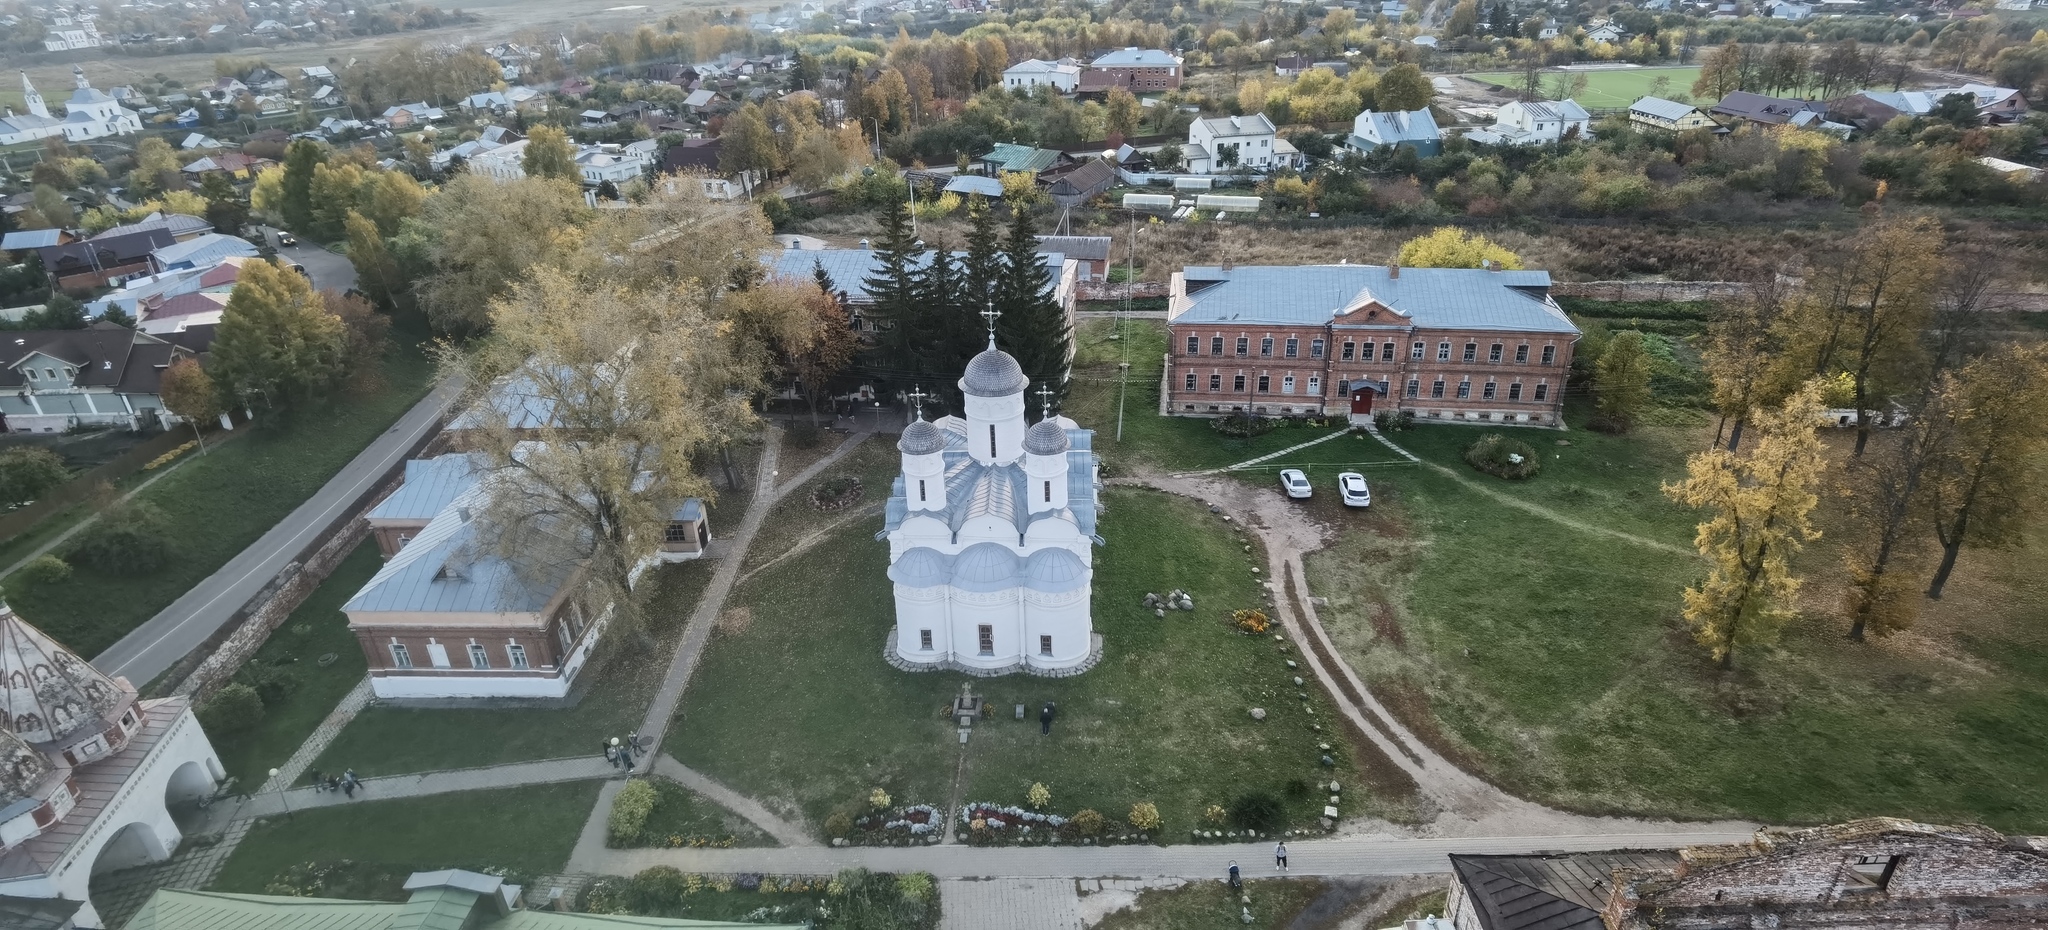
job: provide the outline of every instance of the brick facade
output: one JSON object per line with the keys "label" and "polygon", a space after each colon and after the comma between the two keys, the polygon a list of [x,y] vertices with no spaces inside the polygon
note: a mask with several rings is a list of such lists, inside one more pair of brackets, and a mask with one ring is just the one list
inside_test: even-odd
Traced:
{"label": "brick facade", "polygon": [[[370,676],[471,676],[555,678],[592,625],[588,610],[567,599],[548,614],[544,627],[514,626],[493,627],[470,625],[435,626],[419,622],[380,624],[352,621],[351,626],[368,661]],[[474,659],[471,646],[482,647],[481,666]],[[518,668],[515,656],[522,649],[526,668]],[[531,614],[519,617],[530,621]]]}
{"label": "brick facade", "polygon": [[[1416,419],[1551,426],[1558,424],[1576,333],[1434,326],[1373,300],[1320,324],[1304,324],[1242,320],[1207,321],[1172,318],[1163,412],[1183,416],[1220,416],[1243,410],[1265,415],[1362,415],[1391,410],[1412,412]],[[1176,276],[1176,307],[1187,298],[1186,282]]]}
{"label": "brick facade", "polygon": [[1094,78],[1087,83],[1124,87],[1134,92],[1173,90],[1179,88],[1182,82],[1181,68],[1169,66],[1093,66]]}

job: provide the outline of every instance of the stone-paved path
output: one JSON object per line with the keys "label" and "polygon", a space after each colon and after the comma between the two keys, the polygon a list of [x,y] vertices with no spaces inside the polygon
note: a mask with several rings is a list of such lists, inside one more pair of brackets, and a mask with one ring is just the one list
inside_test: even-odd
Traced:
{"label": "stone-paved path", "polygon": [[122,927],[157,888],[202,890],[213,882],[227,858],[252,825],[254,820],[243,819],[230,823],[216,844],[201,847],[190,836],[174,857],[163,862],[94,876],[91,882],[90,895],[96,910],[108,927]]}
{"label": "stone-paved path", "polygon": [[1080,904],[1074,881],[1055,879],[966,879],[939,882],[941,911],[939,930],[1083,930]]}
{"label": "stone-paved path", "polygon": [[259,792],[274,792],[283,786],[288,786],[296,783],[309,766],[331,743],[339,733],[360,711],[372,696],[370,678],[366,675],[341,701],[278,771],[278,776],[266,779]]}

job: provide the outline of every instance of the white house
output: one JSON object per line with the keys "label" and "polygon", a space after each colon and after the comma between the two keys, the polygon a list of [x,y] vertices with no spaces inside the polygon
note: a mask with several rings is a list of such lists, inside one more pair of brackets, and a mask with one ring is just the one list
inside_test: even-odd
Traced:
{"label": "white house", "polygon": [[1006,89],[1028,89],[1043,85],[1051,86],[1064,95],[1073,93],[1079,81],[1081,68],[1078,64],[1046,61],[1033,58],[1023,61],[1011,66],[1003,72],[1003,82]]}
{"label": "white house", "polygon": [[63,134],[63,121],[52,116],[44,99],[34,87],[24,71],[21,76],[27,113],[16,113],[10,107],[0,119],[0,146],[9,146],[56,136]]}
{"label": "white house", "polygon": [[645,176],[654,163],[653,150],[657,143],[653,140],[644,140],[623,146],[611,144],[580,147],[575,160],[585,186],[595,187],[607,182],[620,186]]}
{"label": "white house", "polygon": [[1369,153],[1387,147],[1412,147],[1420,156],[1431,157],[1441,153],[1441,132],[1430,110],[1425,108],[1417,111],[1363,111],[1354,118],[1354,132],[1346,140],[1347,147]]}
{"label": "white house", "polygon": [[970,361],[960,382],[966,415],[910,423],[898,443],[903,467],[887,504],[883,535],[888,541],[897,620],[884,652],[893,666],[908,670],[960,670],[983,676],[1022,671],[1042,675],[1073,675],[1092,667],[1103,654],[1091,620],[1092,548],[1101,542],[1096,530],[1099,479],[1092,451],[1092,432],[1049,413],[1027,428],[1025,396],[1029,383],[1017,360],[996,348],[991,334],[989,347]]}
{"label": "white house", "polygon": [[211,795],[225,772],[185,697],[141,701],[127,679],[108,677],[0,604],[0,896],[85,901],[71,918],[77,928],[106,927],[91,899],[90,879],[94,873],[166,860],[184,838],[168,809],[170,804]]}
{"label": "white house", "polygon": [[1559,102],[1545,101],[1515,101],[1498,108],[1494,126],[1468,133],[1466,138],[1476,143],[1501,145],[1528,145],[1554,143],[1569,138],[1591,138],[1591,115],[1572,99]]}
{"label": "white house", "polygon": [[1264,114],[1196,119],[1190,124],[1188,142],[1184,150],[1184,158],[1191,173],[1225,173],[1239,167],[1263,170],[1294,165],[1299,155],[1289,143],[1278,138],[1274,123]]}
{"label": "white house", "polygon": [[92,87],[81,68],[74,67],[75,91],[67,101],[63,130],[66,139],[73,142],[140,132],[142,127],[138,116],[122,106],[110,96]]}
{"label": "white house", "polygon": [[1627,31],[1617,24],[1610,21],[1593,24],[1585,33],[1585,39],[1596,44],[1618,44],[1626,39]]}

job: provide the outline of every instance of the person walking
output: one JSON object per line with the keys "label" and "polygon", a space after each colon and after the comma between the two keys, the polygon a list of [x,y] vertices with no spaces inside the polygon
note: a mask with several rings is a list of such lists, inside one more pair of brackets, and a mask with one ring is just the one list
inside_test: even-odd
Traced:
{"label": "person walking", "polygon": [[364,787],[360,780],[351,768],[345,770],[343,777],[346,785],[353,789],[359,789]]}
{"label": "person walking", "polygon": [[615,769],[619,767],[618,751],[616,746],[608,742],[603,747],[603,753],[609,764]]}
{"label": "person walking", "polygon": [[346,796],[352,799],[355,788],[355,782],[346,779],[341,780],[341,787]]}
{"label": "person walking", "polygon": [[1233,860],[1229,862],[1228,871],[1228,884],[1231,889],[1236,890],[1241,889],[1241,883],[1240,870],[1238,864]]}
{"label": "person walking", "polygon": [[1041,724],[1041,735],[1049,735],[1051,726],[1056,714],[1056,708],[1054,702],[1048,701],[1043,706],[1039,717]]}
{"label": "person walking", "polygon": [[1276,865],[1277,870],[1288,871],[1288,851],[1284,842],[1277,844],[1274,852]]}

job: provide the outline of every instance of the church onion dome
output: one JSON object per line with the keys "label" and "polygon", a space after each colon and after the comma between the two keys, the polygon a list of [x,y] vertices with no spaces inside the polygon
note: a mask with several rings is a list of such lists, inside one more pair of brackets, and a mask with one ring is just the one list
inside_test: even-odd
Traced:
{"label": "church onion dome", "polygon": [[919,419],[905,428],[898,443],[899,452],[908,455],[923,455],[941,452],[945,445],[945,437],[942,431],[931,422]]}
{"label": "church onion dome", "polygon": [[966,394],[981,397],[1004,397],[1023,393],[1029,383],[1018,362],[1012,356],[992,347],[978,354],[970,361],[960,382],[960,387]]}
{"label": "church onion dome", "polygon": [[917,547],[906,550],[889,568],[888,577],[896,583],[913,588],[928,588],[942,586],[948,582],[951,571],[950,561],[948,557],[929,547]]}
{"label": "church onion dome", "polygon": [[1077,590],[1087,583],[1087,566],[1072,552],[1063,548],[1046,548],[1033,553],[1025,562],[1023,573],[1026,586],[1035,591],[1046,593],[1063,593]]}
{"label": "church onion dome", "polygon": [[952,576],[952,585],[959,590],[981,593],[986,593],[1014,588],[1017,580],[1018,570],[1017,560],[1010,550],[1001,545],[983,542],[966,548],[955,558]]}
{"label": "church onion dome", "polygon": [[22,809],[31,809],[47,798],[39,797],[39,790],[52,771],[52,765],[48,757],[36,750],[8,731],[0,730],[0,822],[10,820],[21,812],[16,806],[28,802]]}
{"label": "church onion dome", "polygon": [[1039,422],[1028,431],[1024,441],[1024,450],[1028,453],[1036,455],[1059,455],[1067,452],[1070,447],[1068,435],[1054,420],[1048,419]]}
{"label": "church onion dome", "polygon": [[101,673],[15,614],[0,602],[0,726],[34,747],[50,748],[70,738],[103,731],[128,710],[135,698],[134,689]]}

